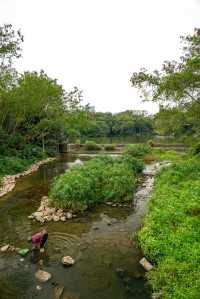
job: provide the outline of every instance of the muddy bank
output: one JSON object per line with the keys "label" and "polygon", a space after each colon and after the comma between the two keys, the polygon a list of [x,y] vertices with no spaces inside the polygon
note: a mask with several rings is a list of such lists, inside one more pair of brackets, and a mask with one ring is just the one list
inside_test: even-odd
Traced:
{"label": "muddy bank", "polygon": [[44,164],[52,161],[56,159],[57,158],[47,158],[47,159],[34,163],[29,169],[22,172],[14,175],[10,175],[4,176],[2,181],[2,185],[0,188],[0,197],[4,196],[5,195],[9,192],[13,190],[16,184],[16,180],[20,178],[30,174],[38,170],[40,166]]}

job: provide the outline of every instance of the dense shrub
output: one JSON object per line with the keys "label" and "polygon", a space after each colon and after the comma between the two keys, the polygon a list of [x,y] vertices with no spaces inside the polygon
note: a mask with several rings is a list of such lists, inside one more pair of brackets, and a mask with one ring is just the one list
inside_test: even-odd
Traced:
{"label": "dense shrub", "polygon": [[144,163],[142,159],[138,159],[131,155],[127,153],[124,153],[119,159],[119,160],[122,164],[126,164],[127,167],[132,171],[137,174],[142,172],[142,171],[144,167]]}
{"label": "dense shrub", "polygon": [[199,155],[200,153],[200,142],[198,142],[198,143],[194,145],[191,149],[192,156],[193,155]]}
{"label": "dense shrub", "polygon": [[[50,154],[48,153],[42,153],[42,151],[40,147],[33,145],[29,144],[25,144],[22,149],[9,148],[8,152],[7,150],[7,155],[4,154],[0,155],[0,177],[2,177],[5,175],[11,175],[20,172],[24,171],[26,169],[32,164],[36,161],[44,158]],[[55,151],[54,154],[55,156]]]}
{"label": "dense shrub", "polygon": [[32,161],[26,160],[21,159],[16,157],[8,157],[0,156],[0,174],[1,176],[9,174],[15,174],[15,173],[23,171]]}
{"label": "dense shrub", "polygon": [[94,151],[98,151],[102,149],[100,145],[97,144],[93,141],[86,141],[85,144],[85,149],[88,150]]}
{"label": "dense shrub", "polygon": [[126,201],[133,199],[133,193],[135,189],[136,183],[136,178],[128,165],[118,163],[114,163],[114,165],[113,166],[108,168],[105,173],[105,182],[102,191],[102,195],[103,199],[108,200],[116,201],[123,200],[128,200]]}
{"label": "dense shrub", "polygon": [[98,157],[84,163],[84,165],[74,168],[55,179],[51,187],[50,193],[49,195],[55,206],[66,208],[71,208],[77,210],[83,210],[92,204],[99,203],[109,200],[117,201],[124,200],[129,200],[133,198],[133,192],[136,185],[136,172],[140,172],[142,170],[143,166],[142,162],[137,160],[133,156],[128,158],[128,154],[124,154],[122,158],[113,158],[106,156]]}
{"label": "dense shrub", "polygon": [[145,220],[143,228],[139,234],[139,240],[146,256],[155,264],[154,268],[148,275],[152,287],[155,292],[162,292],[162,299],[195,299],[200,298],[200,239],[200,168],[200,161],[197,159],[193,159],[178,163],[168,169],[163,169],[156,181],[156,184],[152,198],[149,212]]}
{"label": "dense shrub", "polygon": [[143,159],[145,155],[150,153],[151,151],[151,147],[145,144],[132,144],[134,145],[129,145],[125,147],[123,152],[125,153],[123,154],[127,154],[133,156],[133,157]]}

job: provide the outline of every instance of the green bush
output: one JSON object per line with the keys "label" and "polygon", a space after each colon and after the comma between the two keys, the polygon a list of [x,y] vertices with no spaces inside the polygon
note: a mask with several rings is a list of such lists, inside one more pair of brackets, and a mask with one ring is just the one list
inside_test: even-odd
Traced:
{"label": "green bush", "polygon": [[117,201],[121,200],[126,201],[133,200],[133,194],[135,189],[136,183],[136,178],[128,165],[118,163],[114,163],[114,165],[106,170],[105,175],[105,182],[102,191],[102,195],[103,199],[108,200]]}
{"label": "green bush", "polygon": [[138,159],[131,155],[127,153],[123,153],[121,157],[119,158],[119,162],[120,160],[122,164],[126,164],[129,169],[130,169],[137,174],[141,173],[144,167],[144,163],[142,159]]}
{"label": "green bush", "polygon": [[132,144],[134,145],[129,145],[125,147],[123,153],[126,154],[127,154],[136,158],[138,158],[143,159],[145,155],[150,153],[151,151],[151,147],[145,144]]}
{"label": "green bush", "polygon": [[155,142],[152,140],[148,140],[147,144],[151,147],[154,147],[155,146]]}
{"label": "green bush", "polygon": [[51,187],[49,196],[54,204],[56,206],[64,208],[71,208],[77,210],[83,210],[92,204],[104,202],[108,200],[118,201],[123,200],[129,200],[133,198],[133,192],[136,185],[136,170],[134,170],[140,166],[133,166],[134,163],[141,163],[134,160],[123,158],[113,158],[106,156],[98,157],[84,163],[84,165],[74,168],[55,179]]}
{"label": "green bush", "polygon": [[24,160],[17,157],[8,157],[0,156],[0,175],[2,176],[10,174],[14,174],[18,172],[20,172],[27,168],[27,167],[30,163],[30,161],[28,160]]}
{"label": "green bush", "polygon": [[194,145],[191,149],[191,154],[194,155],[199,155],[200,153],[200,142],[198,142],[198,143]]}
{"label": "green bush", "polygon": [[95,141],[86,141],[85,144],[85,149],[91,151],[98,151],[102,149],[102,147],[94,142]]}
{"label": "green bush", "polygon": [[107,151],[114,151],[115,149],[115,145],[111,144],[108,144],[104,146],[104,149]]}
{"label": "green bush", "polygon": [[200,298],[200,239],[200,163],[199,159],[191,159],[184,162],[178,163],[168,169],[163,169],[157,178],[155,187],[150,205],[149,213],[145,219],[144,226],[138,237],[144,253],[155,265],[153,270],[149,272],[148,277],[154,291],[159,292],[161,291],[163,299],[195,299]]}

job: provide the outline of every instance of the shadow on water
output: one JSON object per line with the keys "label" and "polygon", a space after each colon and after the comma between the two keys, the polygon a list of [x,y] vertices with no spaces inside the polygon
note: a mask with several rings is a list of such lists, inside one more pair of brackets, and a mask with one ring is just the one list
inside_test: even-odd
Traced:
{"label": "shadow on water", "polygon": [[[42,285],[42,291],[35,290],[38,283],[35,279],[34,274],[41,267],[37,264],[31,263],[29,254],[23,262],[18,255],[14,253],[0,253],[0,299],[27,299],[32,298],[43,299],[52,298],[53,290],[56,284],[64,285],[66,291],[78,293],[81,299],[146,299],[151,298],[145,285],[144,273],[138,262],[141,257],[141,254],[137,246],[130,241],[130,236],[133,231],[138,228],[139,218],[130,207],[118,208],[112,208],[108,206],[99,206],[78,219],[74,219],[64,223],[48,223],[49,239],[47,250],[48,258],[44,260],[44,265],[42,268],[52,274],[52,279],[48,282]],[[37,209],[39,204],[40,198],[48,193],[49,186],[55,176],[63,172],[68,168],[67,163],[76,159],[76,156],[62,156],[57,161],[44,165],[35,173],[19,180],[14,190],[0,200],[0,243],[9,243],[19,247],[27,247],[27,237],[40,228],[40,224],[28,220],[27,216]],[[61,264],[61,258],[67,255],[71,255],[76,261],[75,265],[70,268],[64,268]]]}

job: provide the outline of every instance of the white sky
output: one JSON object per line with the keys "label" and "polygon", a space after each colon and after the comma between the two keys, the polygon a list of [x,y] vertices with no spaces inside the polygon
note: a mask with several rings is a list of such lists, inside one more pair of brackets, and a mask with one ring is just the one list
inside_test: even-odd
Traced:
{"label": "white sky", "polygon": [[130,79],[132,73],[143,67],[150,69],[159,68],[164,60],[178,58],[180,51],[180,43],[179,36],[193,32],[194,27],[200,27],[200,0],[56,0],[0,0],[0,23],[11,23],[17,28],[21,28],[25,41],[23,47],[23,58],[18,62],[17,67],[19,71],[44,69],[51,78],[58,78],[60,83],[64,85],[65,89],[69,90],[76,86],[84,91],[84,103],[88,102],[95,107],[97,111],[109,111],[116,112],[128,109],[143,109],[153,112],[157,111],[157,105],[150,103],[142,103],[136,90],[131,86]]}

